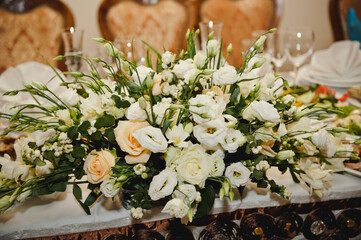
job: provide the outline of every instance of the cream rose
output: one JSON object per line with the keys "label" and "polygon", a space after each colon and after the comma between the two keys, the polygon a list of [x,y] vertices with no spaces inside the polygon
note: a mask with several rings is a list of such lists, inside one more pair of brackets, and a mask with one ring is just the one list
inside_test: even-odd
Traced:
{"label": "cream rose", "polygon": [[177,184],[177,180],[176,173],[170,169],[166,168],[157,175],[153,177],[152,181],[150,184],[149,188],[148,193],[152,200],[156,201],[169,195],[172,194],[174,189]]}
{"label": "cream rose", "polygon": [[211,170],[211,166],[208,159],[209,155],[205,153],[205,151],[200,145],[196,144],[183,150],[179,160],[179,163],[176,169],[178,174],[178,177],[181,182],[187,182],[191,184],[196,184],[204,188],[205,182],[209,175]]}
{"label": "cream rose", "polygon": [[235,187],[244,186],[248,181],[251,174],[250,170],[243,165],[242,163],[238,162],[237,163],[233,163],[229,166],[227,167],[225,172],[225,176],[228,177],[233,187]]}
{"label": "cream rose", "polygon": [[84,170],[87,175],[88,179],[89,182],[95,184],[102,182],[104,179],[108,178],[111,172],[111,166],[112,168],[115,164],[115,157],[109,151],[105,150],[102,150],[98,152],[94,151],[93,150],[91,154],[89,154],[85,160],[84,165]]}
{"label": "cream rose", "polygon": [[150,125],[146,122],[141,122],[123,121],[119,121],[117,126],[114,130],[116,140],[122,151],[127,153],[130,155],[125,156],[125,159],[128,164],[132,164],[145,163],[147,162],[151,154],[149,150],[140,145],[136,138],[133,136],[133,132]]}
{"label": "cream rose", "polygon": [[142,146],[154,153],[157,153],[162,152],[162,153],[166,152],[168,146],[167,141],[162,132],[161,129],[150,126],[148,126],[137,130],[133,132],[133,136],[140,144]]}
{"label": "cream rose", "polygon": [[240,79],[240,77],[237,73],[236,69],[232,66],[225,66],[223,67],[222,67],[213,74],[213,80],[216,85],[218,85],[223,86],[228,84],[232,84],[236,82]]}
{"label": "cream rose", "polygon": [[280,116],[276,108],[271,104],[265,101],[261,100],[262,101],[255,101],[253,102],[243,111],[242,116],[245,119],[250,121],[255,119],[256,118],[261,121],[270,121],[275,123],[279,123],[280,121]]}

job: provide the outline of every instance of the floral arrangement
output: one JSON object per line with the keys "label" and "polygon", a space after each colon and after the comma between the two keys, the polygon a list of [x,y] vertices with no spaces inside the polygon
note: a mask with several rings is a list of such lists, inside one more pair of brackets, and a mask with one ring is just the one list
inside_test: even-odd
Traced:
{"label": "floral arrangement", "polygon": [[[187,49],[175,54],[168,51],[160,54],[147,44],[148,48],[145,66],[139,66],[112,45],[109,41],[100,38],[94,39],[104,45],[114,64],[108,63],[99,58],[83,59],[90,67],[89,73],[75,72],[64,72],[73,78],[65,80],[58,74],[64,89],[61,95],[55,95],[44,83],[34,82],[25,85],[23,89],[8,92],[4,95],[14,95],[24,92],[30,93],[39,104],[22,104],[5,108],[0,115],[7,127],[3,136],[15,131],[22,134],[14,144],[16,159],[11,159],[7,156],[0,157],[0,210],[4,211],[14,204],[32,196],[44,195],[65,191],[68,185],[72,185],[74,196],[89,215],[90,207],[100,196],[113,197],[120,192],[131,193],[129,201],[131,215],[135,218],[142,218],[144,210],[157,205],[164,205],[162,212],[168,213],[186,222],[207,215],[213,205],[215,197],[233,199],[235,191],[251,181],[261,188],[267,188],[285,198],[291,198],[291,191],[268,177],[267,170],[271,167],[279,168],[280,173],[290,172],[295,182],[304,181],[312,192],[321,197],[324,184],[331,180],[334,172],[343,170],[343,161],[358,158],[353,146],[360,141],[358,136],[351,136],[346,128],[331,126],[326,120],[330,114],[342,114],[344,109],[315,104],[300,104],[296,97],[301,96],[279,75],[270,73],[263,76],[255,74],[267,59],[254,57],[259,55],[267,35],[276,29],[271,29],[256,40],[251,49],[244,53],[243,66],[237,67],[226,64],[232,49],[231,44],[227,48],[227,56],[221,57],[223,43],[212,39],[210,34],[205,52],[196,51],[195,43],[199,31],[187,31]],[[86,184],[90,192],[85,198],[79,184]],[[153,69],[150,55],[153,51],[157,56],[157,62]],[[106,71],[106,76],[101,76],[99,66]],[[73,56],[57,56],[58,60]],[[48,104],[40,104],[40,99],[46,100]]]}

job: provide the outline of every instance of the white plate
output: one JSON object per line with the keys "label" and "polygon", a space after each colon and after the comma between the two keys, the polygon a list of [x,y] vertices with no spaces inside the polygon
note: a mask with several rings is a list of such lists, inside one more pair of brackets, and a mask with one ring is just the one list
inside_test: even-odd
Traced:
{"label": "white plate", "polygon": [[345,171],[350,174],[353,175],[360,177],[361,177],[361,172],[357,170],[352,169],[345,167]]}

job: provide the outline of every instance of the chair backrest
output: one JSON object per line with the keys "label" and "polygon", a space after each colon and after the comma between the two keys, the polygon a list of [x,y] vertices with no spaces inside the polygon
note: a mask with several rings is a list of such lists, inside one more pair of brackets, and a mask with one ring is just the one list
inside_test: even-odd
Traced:
{"label": "chair backrest", "polygon": [[117,38],[121,38],[125,36],[137,37],[143,40],[155,48],[158,52],[163,53],[163,47],[175,53],[185,46],[185,34],[188,28],[193,29],[198,22],[197,17],[197,0],[103,0],[98,11],[98,20],[101,32],[104,38],[111,41]]}
{"label": "chair backrest", "polygon": [[210,21],[221,22],[223,23],[222,34],[224,51],[228,44],[232,43],[233,48],[232,52],[238,65],[242,63],[241,49],[242,47],[242,40],[252,38],[252,32],[259,30],[269,30],[270,28],[277,27],[282,13],[283,5],[283,0],[203,0],[200,7],[200,19],[203,21]]}
{"label": "chair backrest", "polygon": [[334,40],[337,41],[342,40],[349,39],[349,34],[347,30],[346,23],[346,19],[350,9],[354,9],[356,16],[360,22],[361,20],[361,1],[359,0],[330,0],[329,5],[329,13],[333,34]]}
{"label": "chair backrest", "polygon": [[0,47],[1,51],[0,56],[0,74],[9,67],[15,66],[21,63],[29,61],[36,61],[44,63],[42,57],[38,54],[37,49],[51,64],[62,69],[65,68],[52,60],[54,57],[62,53],[62,47],[61,32],[63,29],[74,25],[73,15],[66,5],[57,0],[14,0],[10,1],[0,1]]}

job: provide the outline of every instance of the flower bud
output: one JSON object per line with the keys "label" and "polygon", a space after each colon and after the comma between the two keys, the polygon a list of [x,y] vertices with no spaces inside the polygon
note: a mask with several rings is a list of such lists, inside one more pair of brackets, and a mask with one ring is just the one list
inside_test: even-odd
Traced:
{"label": "flower bud", "polygon": [[144,172],[141,174],[141,178],[143,179],[147,179],[148,178],[148,174]]}
{"label": "flower bud", "polygon": [[151,100],[149,95],[145,95],[143,96],[145,100],[149,102]]}
{"label": "flower bud", "polygon": [[193,129],[193,125],[191,122],[189,123],[185,126],[184,131],[190,134],[191,132],[192,134]]}
{"label": "flower bud", "polygon": [[152,89],[153,85],[153,80],[151,76],[151,73],[148,73],[145,80],[145,85],[147,89]]}
{"label": "flower bud", "polygon": [[209,69],[205,69],[205,71],[204,69],[202,73],[205,75],[209,75],[213,74],[216,70]]}
{"label": "flower bud", "polygon": [[314,189],[314,193],[320,198],[324,197],[323,196],[323,194],[322,189]]}
{"label": "flower bud", "polygon": [[102,38],[93,38],[91,39],[99,43],[103,43],[107,41],[106,40]]}
{"label": "flower bud", "polygon": [[109,56],[114,58],[118,56],[118,51],[119,53],[118,49],[109,43],[108,42],[104,44],[104,48],[105,47],[107,51]]}
{"label": "flower bud", "polygon": [[255,49],[260,49],[263,45],[267,37],[265,35],[261,35],[263,36],[260,36],[258,40],[256,42],[254,46]]}
{"label": "flower bud", "polygon": [[195,35],[199,35],[200,31],[200,29],[198,29],[195,31]]}
{"label": "flower bud", "polygon": [[337,133],[342,132],[347,132],[348,130],[348,129],[340,127],[336,127],[332,129],[332,131]]}
{"label": "flower bud", "polygon": [[7,209],[12,205],[12,202],[10,200],[11,196],[7,195],[3,196],[0,200],[0,212],[4,212]]}
{"label": "flower bud", "polygon": [[120,51],[119,50],[119,55],[121,58],[125,58],[125,56],[124,52]]}
{"label": "flower bud", "polygon": [[209,33],[208,37],[208,41],[212,39],[213,39],[214,33],[214,31],[213,31]]}
{"label": "flower bud", "polygon": [[200,117],[208,119],[212,118],[208,115],[209,114],[204,113],[200,114]]}
{"label": "flower bud", "polygon": [[286,150],[278,152],[277,157],[280,160],[285,160],[293,157],[294,155],[295,157],[295,153],[291,150]]}
{"label": "flower bud", "polygon": [[32,85],[41,90],[46,90],[47,88],[45,84],[40,82],[32,81]]}
{"label": "flower bud", "polygon": [[227,53],[230,53],[232,50],[232,44],[230,43],[227,48]]}
{"label": "flower bud", "polygon": [[188,211],[187,215],[188,215],[189,222],[192,222],[193,218],[193,210],[190,208]]}
{"label": "flower bud", "polygon": [[190,35],[190,29],[188,29],[186,33],[186,39],[189,39]]}
{"label": "flower bud", "polygon": [[93,61],[97,63],[98,63],[102,60],[99,58],[92,58]]}
{"label": "flower bud", "polygon": [[74,109],[70,109],[70,114],[71,118],[73,121],[77,121],[77,114],[75,110]]}
{"label": "flower bud", "polygon": [[229,197],[232,202],[234,198],[234,192],[231,190],[229,193]]}
{"label": "flower bud", "polygon": [[63,132],[64,132],[68,131],[69,127],[65,125],[62,125],[58,127],[59,130]]}
{"label": "flower bud", "polygon": [[219,45],[217,40],[209,40],[207,45],[207,49],[209,58],[212,58],[216,56],[218,52],[219,48]]}
{"label": "flower bud", "polygon": [[200,53],[197,53],[194,57],[194,62],[198,69],[203,69],[204,65],[205,66],[207,58],[204,54]]}
{"label": "flower bud", "polygon": [[219,196],[220,200],[223,200],[225,193],[224,189],[222,187],[219,192]]}
{"label": "flower bud", "polygon": [[273,28],[269,30],[268,33],[272,33],[276,31],[277,29],[278,28]]}
{"label": "flower bud", "polygon": [[147,108],[147,103],[144,98],[145,97],[140,97],[138,100],[139,105],[142,110],[146,110]]}
{"label": "flower bud", "polygon": [[90,72],[92,75],[93,76],[97,78],[98,77],[98,73],[92,70],[90,70]]}
{"label": "flower bud", "polygon": [[63,60],[65,57],[61,55],[56,56],[58,57],[53,58],[54,62],[55,61]]}
{"label": "flower bud", "polygon": [[266,122],[263,126],[266,128],[272,127],[274,124],[275,123],[270,122]]}
{"label": "flower bud", "polygon": [[255,63],[254,64],[252,67],[252,69],[256,69],[259,68],[265,63],[266,59],[267,58],[263,57]]}
{"label": "flower bud", "polygon": [[74,76],[72,77],[78,78],[82,77],[85,75],[81,72],[64,72],[64,74]]}
{"label": "flower bud", "polygon": [[222,188],[223,188],[225,192],[225,196],[228,196],[229,194],[229,189],[230,189],[228,181],[224,181],[223,183],[222,181]]}
{"label": "flower bud", "polygon": [[171,104],[169,108],[172,110],[182,109],[185,107],[183,105],[177,104],[172,104],[172,106]]}
{"label": "flower bud", "polygon": [[184,52],[183,48],[179,54],[179,58],[183,58],[185,53]]}
{"label": "flower bud", "polygon": [[29,84],[24,84],[24,87],[28,89],[33,89],[33,87]]}
{"label": "flower bud", "polygon": [[361,144],[361,139],[358,139],[354,141],[354,144],[357,145]]}
{"label": "flower bud", "polygon": [[123,174],[124,175],[119,176],[117,179],[117,181],[122,181],[120,182],[127,180],[127,176]]}
{"label": "flower bud", "polygon": [[58,107],[54,105],[49,105],[51,104],[47,105],[43,105],[43,107],[50,111],[54,111],[58,110]]}

